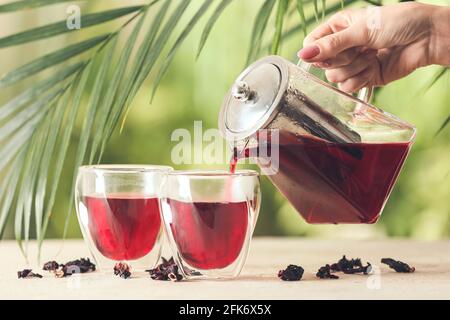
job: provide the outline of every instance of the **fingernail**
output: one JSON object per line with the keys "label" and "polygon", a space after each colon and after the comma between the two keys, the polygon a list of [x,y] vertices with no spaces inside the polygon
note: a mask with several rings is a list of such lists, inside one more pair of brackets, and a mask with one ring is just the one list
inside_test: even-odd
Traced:
{"label": "fingernail", "polygon": [[311,45],[313,46],[308,46],[301,49],[297,54],[300,59],[310,59],[316,56],[320,53],[320,48],[316,45]]}

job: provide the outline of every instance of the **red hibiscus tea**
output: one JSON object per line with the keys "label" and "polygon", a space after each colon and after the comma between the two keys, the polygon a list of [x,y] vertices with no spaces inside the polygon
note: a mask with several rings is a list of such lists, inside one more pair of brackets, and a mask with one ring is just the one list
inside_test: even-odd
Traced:
{"label": "red hibiscus tea", "polygon": [[[278,145],[270,145],[270,139],[259,141],[259,145],[263,146],[269,150],[274,147],[279,151],[278,168],[275,173],[267,176],[308,223],[372,223],[376,222],[391,191],[410,148],[410,142],[380,143],[334,143],[310,136],[299,136],[286,132],[280,132]],[[248,157],[252,155],[258,155],[258,149],[247,149],[239,153],[241,157]],[[236,160],[232,160],[231,170],[234,169]],[[263,170],[268,169],[261,166]]]}
{"label": "red hibiscus tea", "polygon": [[174,257],[184,276],[188,278],[233,278],[239,274],[244,264],[248,251],[253,230],[258,214],[260,199],[259,175],[256,171],[248,170],[239,170],[232,174],[226,171],[193,171],[174,171],[168,174],[167,183],[165,187],[165,194],[161,201],[162,215]]}
{"label": "red hibiscus tea", "polygon": [[170,224],[171,231],[179,252],[184,261],[193,267],[206,270],[224,268],[231,264],[238,258],[244,244],[247,232],[248,224],[248,213],[247,202],[186,202],[169,199],[168,202],[172,212],[172,220]]}
{"label": "red hibiscus tea", "polygon": [[83,197],[90,219],[88,226],[89,231],[95,245],[102,255],[110,259],[117,260],[135,260],[143,257],[149,253],[154,247],[159,235],[161,228],[161,224],[158,198],[147,198],[139,195],[121,194],[109,195],[107,197],[87,196]]}
{"label": "red hibiscus tea", "polygon": [[75,197],[78,220],[85,240],[96,262],[100,269],[111,272],[117,262],[123,262],[134,270],[145,270],[156,266],[160,256],[161,248],[160,236],[162,228],[162,222],[160,212],[161,189],[168,172],[172,171],[171,167],[148,165],[95,165],[79,167],[77,176]]}

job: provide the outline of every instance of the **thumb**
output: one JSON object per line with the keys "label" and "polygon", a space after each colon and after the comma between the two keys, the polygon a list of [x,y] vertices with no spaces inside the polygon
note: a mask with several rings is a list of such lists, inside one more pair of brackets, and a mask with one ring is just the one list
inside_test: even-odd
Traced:
{"label": "thumb", "polygon": [[298,54],[299,58],[308,62],[317,62],[322,61],[336,57],[340,53],[345,50],[351,48],[364,45],[368,42],[367,37],[367,33],[363,32],[365,30],[356,24],[341,31],[327,35],[319,39],[300,50]]}

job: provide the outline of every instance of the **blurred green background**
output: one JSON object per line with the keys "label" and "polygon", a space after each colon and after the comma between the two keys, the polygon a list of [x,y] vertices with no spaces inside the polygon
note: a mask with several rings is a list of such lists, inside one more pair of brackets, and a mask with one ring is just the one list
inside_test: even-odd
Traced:
{"label": "blurred green background", "polygon": [[[439,128],[449,115],[450,107],[450,71],[442,77],[430,88],[426,89],[439,69],[434,66],[418,70],[408,77],[377,90],[373,104],[415,125],[418,130],[417,139],[379,222],[374,225],[307,225],[266,178],[262,178],[263,201],[256,230],[257,235],[315,236],[335,238],[367,238],[393,236],[433,239],[449,237],[450,230],[450,125],[436,136]],[[203,130],[217,127],[218,114],[224,95],[236,77],[245,66],[253,19],[263,0],[240,0],[232,3],[218,21],[199,59],[195,59],[198,44],[204,22],[199,24],[180,49],[171,67],[163,80],[152,104],[149,104],[153,74],[149,77],[134,101],[121,133],[117,129],[109,143],[102,163],[170,164],[171,149],[177,142],[171,142],[172,131],[178,128],[185,128],[192,131],[194,120],[203,120]],[[0,74],[35,57],[68,43],[65,35],[51,40],[0,51]],[[31,26],[51,22],[54,16],[65,14],[65,5],[35,11],[3,16],[0,21],[0,35],[4,36]],[[46,238],[61,237],[67,209],[72,174],[70,167],[75,151],[73,147],[60,186],[60,190]],[[303,41],[303,35],[300,31],[283,44],[281,55],[293,61]],[[82,7],[83,11],[92,11],[138,3],[143,1],[116,0],[112,1],[91,1]],[[75,216],[72,212],[68,237],[82,237]],[[83,37],[99,33],[114,27],[114,23],[108,23],[99,28],[85,30]],[[2,91],[0,98],[3,103],[13,93],[24,89],[25,85]],[[194,5],[179,24],[178,34],[198,5]],[[292,14],[286,28],[299,22],[298,14]],[[174,166],[175,168],[202,167],[211,167],[206,165]],[[435,4],[450,4],[449,1],[426,1]],[[12,237],[11,223],[4,237]],[[224,163],[215,168],[226,168],[228,164]],[[269,36],[274,24],[269,22]],[[327,1],[328,6],[337,1]],[[126,41],[126,33],[120,39]],[[361,2],[357,6],[367,5]]]}

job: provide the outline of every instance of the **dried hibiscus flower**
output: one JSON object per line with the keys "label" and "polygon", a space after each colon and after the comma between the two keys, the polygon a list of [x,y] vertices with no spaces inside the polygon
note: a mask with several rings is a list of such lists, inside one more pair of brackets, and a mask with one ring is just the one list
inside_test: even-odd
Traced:
{"label": "dried hibiscus flower", "polygon": [[43,267],[43,270],[46,271],[56,271],[58,269],[60,265],[55,261],[48,261],[50,262],[45,263]]}
{"label": "dried hibiscus flower", "polygon": [[118,263],[116,263],[114,267],[114,274],[124,279],[126,279],[130,277],[131,275],[131,268],[128,264],[120,262]]}
{"label": "dried hibiscus flower", "polygon": [[348,270],[352,269],[356,267],[362,267],[362,264],[361,259],[357,258],[358,259],[347,259],[345,255],[336,263],[331,264],[331,270],[337,272],[344,272]]}
{"label": "dried hibiscus flower", "polygon": [[367,274],[371,272],[372,268],[371,264],[369,263],[368,262],[366,266],[363,266],[363,265],[360,258],[354,259],[347,259],[345,255],[338,261],[339,262],[333,264],[330,266],[331,270],[331,271],[338,272],[342,272],[346,274],[355,274],[360,273]]}
{"label": "dried hibiscus flower", "polygon": [[64,264],[60,264],[55,261],[50,261],[44,264],[43,269],[44,270],[53,272],[57,278],[70,276],[76,273],[84,273],[91,272],[96,270],[96,265],[91,262],[89,258],[81,258],[76,260],[70,261]]}
{"label": "dried hibiscus flower", "polygon": [[330,265],[329,264],[325,264],[327,265],[320,267],[317,273],[316,272],[316,277],[320,278],[321,279],[338,279],[340,278],[336,275],[332,274],[332,270]]}
{"label": "dried hibiscus flower", "polygon": [[294,265],[292,264],[287,266],[287,268],[278,272],[278,276],[281,280],[286,281],[297,281],[301,280],[302,277],[304,272],[304,269],[300,266]]}
{"label": "dried hibiscus flower", "polygon": [[345,255],[337,262],[330,265],[328,264],[324,266],[319,269],[316,275],[318,278],[325,279],[338,279],[339,277],[331,273],[337,272],[341,272],[345,274],[369,274],[373,268],[369,262],[365,267],[362,263],[360,258],[352,259],[347,259]]}
{"label": "dried hibiscus flower", "polygon": [[88,259],[90,258],[82,258],[72,261],[70,261],[63,265],[61,265],[61,269],[56,272],[56,276],[61,277],[66,277],[76,273],[84,273],[91,272],[96,270],[96,266]]}
{"label": "dried hibiscus flower", "polygon": [[162,263],[157,266],[156,268],[148,270],[145,271],[150,273],[150,275],[153,280],[172,281],[178,281],[182,280],[182,276],[179,272],[178,266],[177,265],[172,257],[168,260],[162,257]]}
{"label": "dried hibiscus flower", "polygon": [[67,263],[62,266],[63,271],[68,275],[75,273],[84,273],[91,272],[96,270],[96,265],[91,262],[89,258],[81,258],[76,260],[67,262]]}
{"label": "dried hibiscus flower", "polygon": [[391,258],[382,258],[381,261],[381,263],[388,265],[392,270],[393,268],[396,272],[403,273],[413,273],[415,270],[415,268],[410,266],[407,264],[401,261],[395,260]]}
{"label": "dried hibiscus flower", "polygon": [[30,269],[25,269],[21,271],[19,271],[17,272],[18,278],[43,278],[43,276],[37,273],[32,272],[32,270]]}

